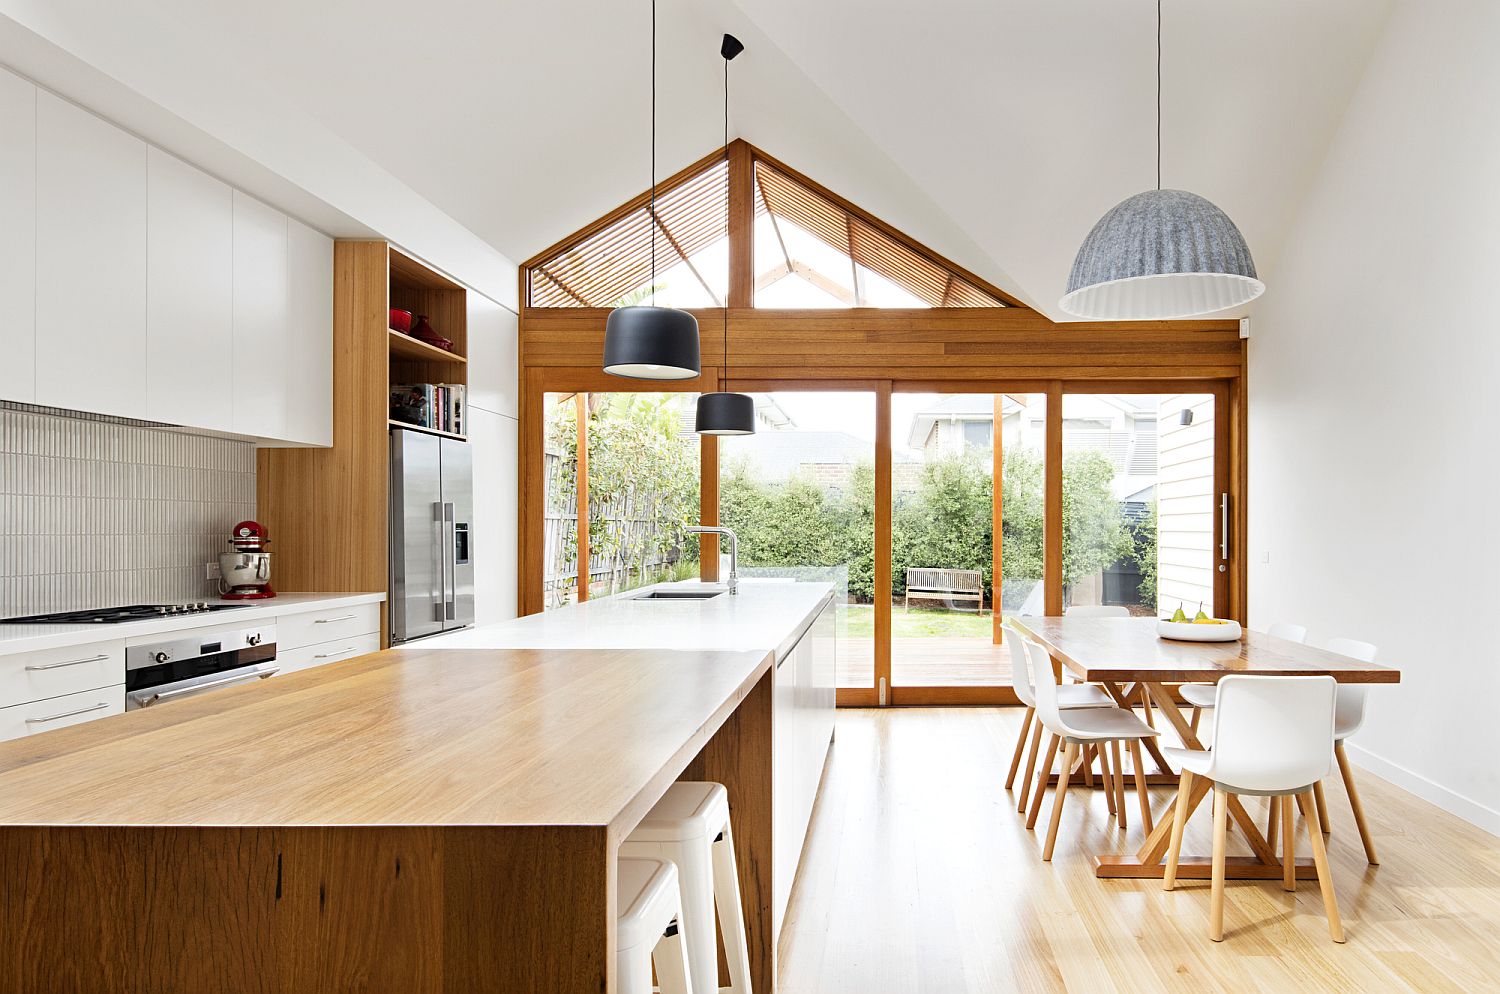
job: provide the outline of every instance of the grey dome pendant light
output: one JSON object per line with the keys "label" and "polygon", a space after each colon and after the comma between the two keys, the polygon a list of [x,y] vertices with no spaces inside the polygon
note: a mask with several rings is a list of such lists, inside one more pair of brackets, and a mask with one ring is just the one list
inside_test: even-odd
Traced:
{"label": "grey dome pendant light", "polygon": [[656,212],[656,1],[652,0],[651,35],[651,187],[649,214],[651,245],[651,304],[647,306],[626,306],[613,309],[607,318],[603,358],[603,372],[623,377],[656,380],[690,379],[700,374],[700,348],[698,322],[687,310],[655,306],[656,285],[656,239],[658,223]]}
{"label": "grey dome pendant light", "polygon": [[1244,239],[1232,220],[1210,201],[1188,191],[1161,189],[1161,0],[1157,0],[1157,189],[1134,195],[1108,211],[1091,230],[1076,256],[1060,309],[1076,317],[1100,320],[1169,320],[1206,314],[1246,304],[1265,292]]}
{"label": "grey dome pendant light", "polygon": [[[699,395],[696,407],[695,430],[701,435],[730,436],[755,434],[755,412],[753,398],[746,394],[721,391]],[[728,162],[728,119],[729,103],[728,72],[729,62],[744,50],[743,44],[732,35],[724,34],[720,52],[724,60],[724,157]],[[724,351],[723,370],[727,371],[729,351],[728,340],[728,301],[726,296],[724,309]],[[726,167],[726,235],[728,223],[728,171]],[[721,371],[721,389],[727,376]]]}

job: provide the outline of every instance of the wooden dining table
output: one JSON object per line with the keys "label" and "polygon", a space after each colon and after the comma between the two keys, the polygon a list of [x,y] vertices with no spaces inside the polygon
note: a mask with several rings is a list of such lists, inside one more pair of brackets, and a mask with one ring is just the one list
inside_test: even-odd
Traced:
{"label": "wooden dining table", "polygon": [[[1131,708],[1138,699],[1136,688],[1141,688],[1187,749],[1206,749],[1180,708],[1169,684],[1212,683],[1231,674],[1278,676],[1330,675],[1341,684],[1394,684],[1400,681],[1399,669],[1368,663],[1322,649],[1246,630],[1237,641],[1212,643],[1169,640],[1158,636],[1155,618],[1047,617],[1018,617],[1012,623],[1048,650],[1058,667],[1072,673],[1078,680],[1102,686],[1121,707]],[[1162,877],[1171,831],[1175,792],[1134,855],[1099,854],[1095,858],[1095,876],[1109,878]],[[1280,857],[1236,796],[1229,795],[1228,813],[1247,841],[1253,855],[1226,857],[1226,877],[1240,879],[1279,879],[1283,873]],[[1177,873],[1180,878],[1208,878],[1212,857],[1182,855]],[[1212,789],[1212,781],[1194,776],[1188,800],[1189,815]],[[1155,741],[1146,740],[1161,775],[1175,776]],[[1297,860],[1297,878],[1313,878],[1316,872],[1311,860]]]}

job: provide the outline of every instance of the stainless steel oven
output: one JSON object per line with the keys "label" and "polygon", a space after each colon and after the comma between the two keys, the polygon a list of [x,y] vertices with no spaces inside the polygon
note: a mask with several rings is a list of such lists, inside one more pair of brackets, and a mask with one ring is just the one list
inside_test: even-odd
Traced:
{"label": "stainless steel oven", "polygon": [[143,708],[269,677],[280,669],[272,663],[276,657],[276,630],[273,624],[215,628],[177,634],[168,639],[126,647],[126,711]]}

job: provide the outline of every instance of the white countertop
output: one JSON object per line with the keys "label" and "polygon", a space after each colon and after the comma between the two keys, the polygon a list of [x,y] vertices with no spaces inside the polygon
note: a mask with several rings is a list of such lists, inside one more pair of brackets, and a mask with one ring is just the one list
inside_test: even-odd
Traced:
{"label": "white countertop", "polygon": [[832,594],[831,584],[760,578],[740,579],[737,593],[703,600],[639,600],[641,595],[658,588],[696,588],[723,589],[721,584],[708,585],[693,581],[653,585],[517,619],[429,638],[411,644],[452,648],[631,648],[689,650],[775,650],[778,661],[786,654]]}
{"label": "white countertop", "polygon": [[209,598],[208,603],[241,605],[232,610],[109,624],[46,624],[0,625],[0,656],[46,649],[150,636],[266,619],[280,615],[384,601],[384,592],[352,593],[279,593],[274,598],[252,601],[231,601]]}

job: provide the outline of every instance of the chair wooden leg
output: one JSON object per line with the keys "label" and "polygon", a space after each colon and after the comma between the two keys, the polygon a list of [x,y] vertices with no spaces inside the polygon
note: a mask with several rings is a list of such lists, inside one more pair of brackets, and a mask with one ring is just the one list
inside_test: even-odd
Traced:
{"label": "chair wooden leg", "polygon": [[[1082,757],[1080,763],[1083,780],[1086,787],[1092,789],[1094,785],[1092,768],[1094,760],[1095,748],[1091,745],[1083,745],[1081,753]],[[1101,769],[1102,771],[1103,760],[1101,755]]]}
{"label": "chair wooden leg", "polygon": [[1198,732],[1202,709],[1197,707],[1193,707],[1189,725],[1191,731],[1196,735]]}
{"label": "chair wooden leg", "polygon": [[1307,792],[1297,796],[1307,826],[1313,855],[1331,938],[1336,942],[1343,943],[1345,939],[1323,838],[1314,819],[1313,800]]}
{"label": "chair wooden leg", "polygon": [[1269,846],[1274,850],[1277,844],[1280,822],[1280,798],[1276,796],[1269,797],[1267,824],[1265,835]]}
{"label": "chair wooden leg", "polygon": [[1012,790],[1025,751],[1034,711],[1032,707],[1026,707],[1021,727],[1017,738],[1013,756],[1005,783],[1005,790]]}
{"label": "chair wooden leg", "polygon": [[1165,890],[1173,890],[1175,886],[1183,835],[1188,815],[1189,800],[1194,774],[1184,769],[1180,778],[1179,789],[1173,809],[1173,821],[1166,868],[1163,879]]}
{"label": "chair wooden leg", "polygon": [[1025,773],[1021,780],[1021,788],[1017,806],[1017,812],[1022,813],[1026,812],[1036,764],[1039,754],[1043,726],[1041,721],[1038,717],[1033,723],[1033,727]]}
{"label": "chair wooden leg", "polygon": [[[1123,830],[1127,828],[1127,822],[1123,782],[1123,765],[1121,759],[1120,741],[1116,740],[1108,744],[1115,773],[1113,780],[1113,787],[1118,827]],[[1101,753],[1105,747],[1102,743],[1100,747]]]}
{"label": "chair wooden leg", "polygon": [[1331,834],[1331,825],[1328,814],[1323,783],[1320,781],[1314,784],[1314,792],[1317,821],[1323,834]]}
{"label": "chair wooden leg", "polygon": [[1098,753],[1100,760],[1102,785],[1106,800],[1107,809],[1110,815],[1117,817],[1117,810],[1113,786],[1114,778],[1118,776],[1118,770],[1111,770],[1108,750],[1101,745],[1098,749]]}
{"label": "chair wooden leg", "polygon": [[1223,926],[1225,879],[1225,859],[1227,824],[1228,792],[1217,786],[1214,790],[1213,816],[1214,820],[1213,837],[1209,934],[1213,941],[1223,941]]}
{"label": "chair wooden leg", "polygon": [[1139,808],[1145,835],[1149,835],[1154,829],[1151,807],[1151,801],[1146,781],[1140,741],[1132,738],[1129,742],[1129,750],[1132,763]]}
{"label": "chair wooden leg", "polygon": [[1335,744],[1335,752],[1342,777],[1369,865],[1378,865],[1379,861],[1370,831],[1367,824],[1352,772],[1352,768],[1345,751],[1343,741]]}
{"label": "chair wooden leg", "polygon": [[[1064,778],[1059,780],[1054,793],[1054,800],[1042,857],[1044,861],[1051,861],[1060,823],[1062,810],[1068,787],[1068,780]],[[1070,769],[1079,749],[1077,744],[1070,742],[1066,746],[1063,764],[1064,771]]]}
{"label": "chair wooden leg", "polygon": [[1277,802],[1282,829],[1283,890],[1290,892],[1296,891],[1295,857],[1296,852],[1293,805],[1289,797],[1272,798]]}
{"label": "chair wooden leg", "polygon": [[[1047,782],[1056,763],[1060,745],[1059,737],[1054,734],[1048,736],[1047,745],[1042,753],[1043,762],[1038,774],[1034,787],[1026,824],[1028,830],[1034,829],[1038,818]],[[1066,771],[1059,779],[1060,784],[1067,781]],[[1065,771],[1070,767],[1064,766]]]}

